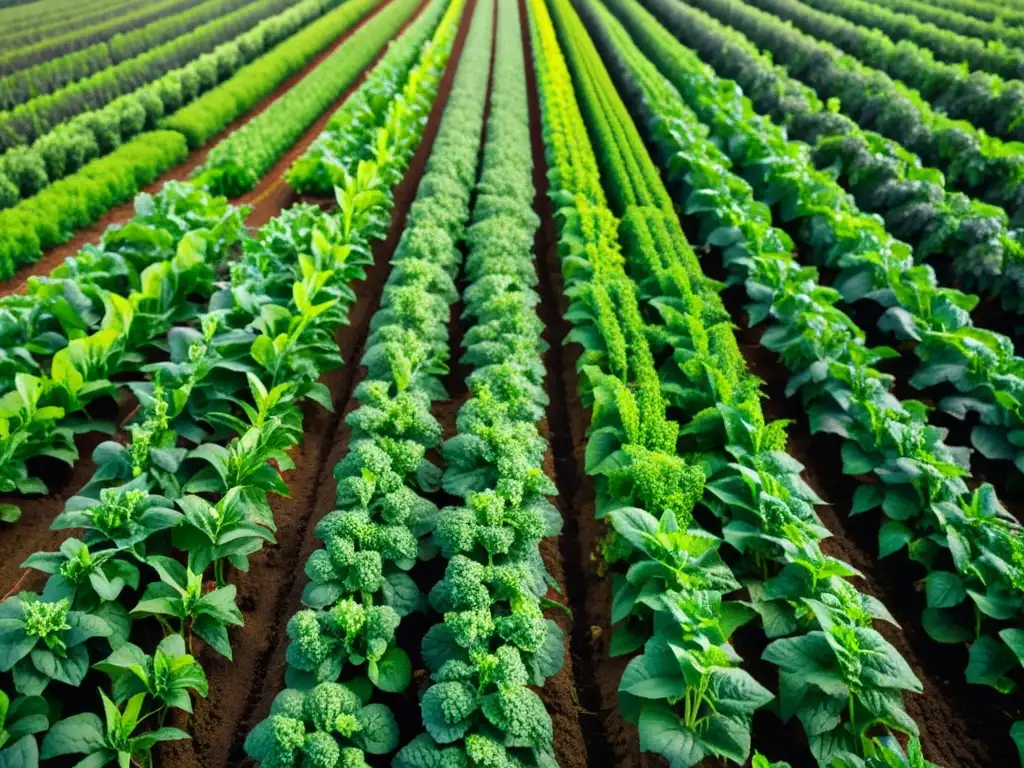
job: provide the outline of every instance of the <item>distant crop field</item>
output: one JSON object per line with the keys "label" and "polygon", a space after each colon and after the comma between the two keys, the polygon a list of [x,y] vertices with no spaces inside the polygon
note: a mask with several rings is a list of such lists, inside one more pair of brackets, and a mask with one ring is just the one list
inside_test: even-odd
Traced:
{"label": "distant crop field", "polygon": [[1024,312],[1024,0],[0,0],[0,768],[596,768],[987,768],[1024,764]]}

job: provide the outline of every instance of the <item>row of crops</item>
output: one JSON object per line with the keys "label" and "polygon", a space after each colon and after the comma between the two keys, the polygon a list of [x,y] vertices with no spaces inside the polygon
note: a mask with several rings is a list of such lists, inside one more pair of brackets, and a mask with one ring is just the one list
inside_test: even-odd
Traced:
{"label": "row of crops", "polygon": [[[907,768],[1024,764],[1024,717],[1019,694],[1024,658],[1024,363],[1016,350],[1024,313],[1024,3],[989,0],[232,0],[39,0],[0,7],[0,275],[23,283],[0,297],[0,546],[3,557],[0,607],[0,768],[253,764],[268,768],[575,768],[586,765]],[[134,208],[57,266],[35,263],[133,197]],[[285,184],[289,195],[254,227],[252,206]]]}

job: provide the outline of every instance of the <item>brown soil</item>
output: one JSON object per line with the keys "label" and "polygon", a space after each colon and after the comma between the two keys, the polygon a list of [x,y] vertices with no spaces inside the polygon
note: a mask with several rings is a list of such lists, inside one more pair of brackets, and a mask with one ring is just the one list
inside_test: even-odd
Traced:
{"label": "brown soil", "polygon": [[[194,171],[204,163],[210,150],[226,137],[256,117],[284,95],[328,57],[352,35],[388,4],[387,0],[368,13],[295,74],[283,81],[275,91],[225,128],[202,147],[192,151],[183,163],[167,171],[141,191],[151,194],[158,192],[167,181],[186,181]],[[39,261],[21,269],[12,277],[0,283],[0,296],[21,291],[29,277],[48,274],[66,258],[74,255],[86,245],[98,243],[108,227],[128,221],[134,214],[134,200],[109,209],[93,224],[78,231],[68,242],[47,250]],[[254,205],[254,210],[247,221],[253,226],[261,226],[280,210],[294,201],[291,188],[283,182],[283,173],[317,136],[330,117],[333,109],[327,111],[262,180],[254,190],[234,202]],[[386,47],[340,99],[338,105],[361,83],[367,73],[383,54]],[[425,5],[425,1],[410,18],[415,18]]]}
{"label": "brown soil", "polygon": [[292,498],[279,500],[274,510],[278,528],[278,544],[261,552],[247,573],[236,573],[231,580],[238,585],[246,626],[234,635],[235,661],[228,662],[207,651],[200,655],[210,681],[210,698],[198,702],[194,721],[177,723],[191,732],[194,740],[160,745],[157,764],[185,768],[248,764],[242,744],[253,725],[265,718],[275,695],[284,688],[285,624],[301,606],[301,593],[305,582],[303,564],[318,543],[313,534],[314,526],[334,505],[333,467],[345,453],[350,432],[342,417],[357,405],[350,395],[365,371],[357,363],[361,356],[372,314],[376,311],[390,261],[427,160],[452,83],[455,67],[463,46],[475,1],[469,1],[421,143],[402,182],[396,188],[391,227],[385,240],[374,244],[374,264],[350,314],[351,326],[339,335],[347,365],[330,384],[339,416],[316,413],[305,429],[306,441],[296,459],[297,469],[285,478],[293,492]]}

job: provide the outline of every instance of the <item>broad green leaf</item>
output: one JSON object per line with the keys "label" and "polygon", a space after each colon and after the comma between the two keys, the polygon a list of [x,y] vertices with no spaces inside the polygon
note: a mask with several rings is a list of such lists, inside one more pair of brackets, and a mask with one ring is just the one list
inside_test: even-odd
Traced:
{"label": "broad green leaf", "polygon": [[369,678],[379,689],[392,693],[399,693],[405,690],[411,680],[412,670],[411,662],[407,654],[402,650],[396,647],[389,647],[378,661],[369,660],[368,671]]}
{"label": "broad green leaf", "polygon": [[959,576],[947,571],[934,571],[928,574],[925,582],[927,603],[930,608],[951,608],[957,606],[967,598],[967,593]]}

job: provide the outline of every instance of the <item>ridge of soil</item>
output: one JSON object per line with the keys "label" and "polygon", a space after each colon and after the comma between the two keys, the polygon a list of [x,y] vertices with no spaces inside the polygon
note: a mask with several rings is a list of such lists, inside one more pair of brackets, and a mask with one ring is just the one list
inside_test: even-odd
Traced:
{"label": "ridge of soil", "polygon": [[[185,181],[206,159],[213,147],[262,113],[330,56],[358,30],[392,1],[386,0],[372,9],[298,71],[286,79],[270,94],[232,122],[202,146],[191,151],[185,161],[163,173],[154,181],[140,189],[139,193],[156,194],[167,181]],[[67,257],[73,256],[87,244],[97,244],[108,227],[127,222],[134,214],[134,199],[109,209],[94,223],[77,231],[70,240],[47,250],[39,260],[18,270],[11,278],[0,282],[0,296],[18,292],[25,286],[29,277],[47,275]],[[301,146],[303,152],[316,137],[334,109],[327,111],[262,179],[255,189],[231,203],[254,204],[254,209],[247,221],[259,227],[275,215],[274,205],[283,206],[295,200],[289,193],[292,189],[282,183],[285,189],[277,188],[277,179],[299,155],[295,150]],[[363,80],[386,50],[385,45],[370,65],[344,93],[337,103],[342,103]],[[405,24],[419,15],[428,0],[424,0]]]}
{"label": "ridge of soil", "polygon": [[[294,495],[289,499],[278,499],[274,508],[278,531],[278,544],[254,556],[250,571],[234,573],[231,580],[238,586],[246,625],[234,632],[236,653],[233,663],[205,649],[199,654],[210,681],[210,697],[199,701],[190,727],[183,715],[177,724],[192,733],[193,741],[161,744],[157,750],[157,764],[185,768],[201,768],[214,765],[252,765],[244,753],[244,739],[255,724],[266,717],[275,695],[284,689],[286,638],[285,627],[289,618],[301,608],[301,595],[305,582],[303,563],[319,544],[313,532],[317,522],[334,507],[333,467],[346,454],[350,433],[343,417],[358,405],[351,394],[366,371],[358,364],[368,333],[370,319],[379,305],[381,290],[390,270],[390,259],[398,241],[435,138],[476,1],[468,1],[424,134],[402,181],[395,188],[391,225],[385,240],[373,244],[374,264],[368,271],[368,279],[356,289],[359,297],[350,314],[351,326],[340,336],[347,365],[339,372],[345,378],[330,384],[337,412],[329,417],[321,409],[305,429],[306,441],[296,459],[297,468],[285,478]],[[400,712],[410,706],[407,696],[387,697],[384,701]]]}

